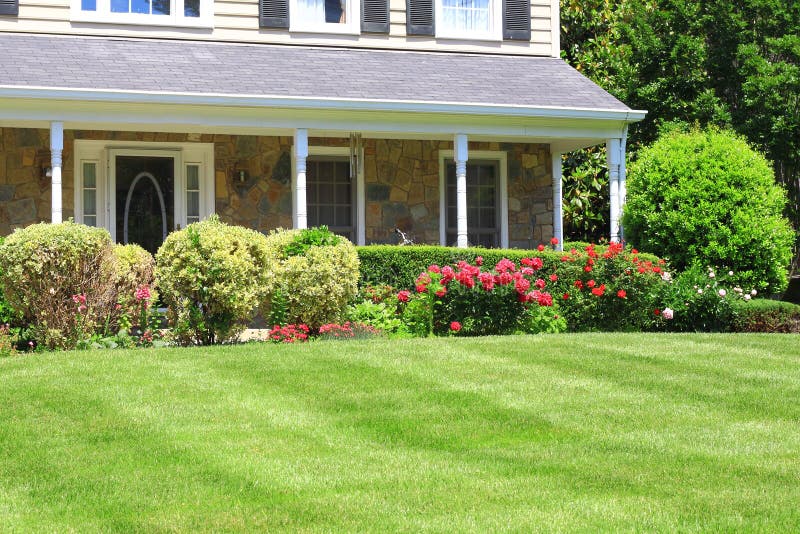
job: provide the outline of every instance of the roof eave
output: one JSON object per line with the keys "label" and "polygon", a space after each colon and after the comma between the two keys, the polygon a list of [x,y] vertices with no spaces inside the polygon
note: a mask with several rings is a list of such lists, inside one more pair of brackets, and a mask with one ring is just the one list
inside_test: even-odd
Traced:
{"label": "roof eave", "polygon": [[543,106],[525,106],[460,102],[436,102],[405,100],[350,99],[267,95],[187,93],[145,91],[129,91],[104,89],[46,87],[0,85],[0,97],[13,98],[154,104],[196,105],[218,107],[249,107],[354,111],[399,112],[510,117],[528,117],[564,119],[611,120],[633,123],[642,120],[648,112],[641,110]]}

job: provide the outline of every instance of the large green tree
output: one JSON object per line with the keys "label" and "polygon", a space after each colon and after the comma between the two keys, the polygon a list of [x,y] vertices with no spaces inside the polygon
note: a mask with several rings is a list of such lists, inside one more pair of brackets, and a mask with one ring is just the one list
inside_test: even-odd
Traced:
{"label": "large green tree", "polygon": [[[661,124],[674,121],[732,127],[765,154],[772,163],[778,180],[787,188],[790,198],[788,212],[796,227],[800,227],[800,2],[778,0],[561,0],[562,54],[569,63],[632,107],[649,110],[648,117],[630,129],[629,155],[635,159],[637,148],[656,139]],[[602,183],[593,203],[601,207],[608,180],[600,158],[591,158],[590,153],[573,154],[565,167],[566,179],[579,185],[566,187],[567,191],[587,192],[587,176]],[[570,237],[583,239],[581,225],[572,226]],[[573,197],[566,197],[565,214],[570,215]],[[592,173],[586,170],[593,160],[595,164]]]}

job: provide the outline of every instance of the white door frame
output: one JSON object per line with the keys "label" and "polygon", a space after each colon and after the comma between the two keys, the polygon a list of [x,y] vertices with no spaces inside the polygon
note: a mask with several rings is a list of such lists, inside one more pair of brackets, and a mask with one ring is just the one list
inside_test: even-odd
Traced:
{"label": "white door frame", "polygon": [[115,157],[121,155],[134,156],[174,157],[175,166],[174,228],[168,228],[169,231],[185,227],[187,218],[186,199],[186,171],[189,166],[198,166],[201,190],[200,201],[200,219],[206,218],[215,212],[214,143],[170,143],[92,140],[74,140],[74,219],[83,224],[83,182],[82,167],[84,163],[96,164],[97,226],[106,228],[116,242],[116,206],[113,198],[116,178]]}

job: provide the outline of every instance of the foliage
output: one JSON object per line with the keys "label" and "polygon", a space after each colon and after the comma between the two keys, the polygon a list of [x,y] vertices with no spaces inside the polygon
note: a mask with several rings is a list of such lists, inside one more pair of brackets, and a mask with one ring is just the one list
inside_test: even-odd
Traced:
{"label": "foliage", "polygon": [[370,326],[388,334],[393,336],[406,334],[407,330],[401,318],[398,314],[398,308],[396,303],[396,299],[388,299],[377,301],[370,299],[366,299],[351,305],[347,306],[346,316],[349,321]]}
{"label": "foliage", "polygon": [[625,250],[620,244],[612,244],[604,250],[589,244],[582,250],[573,248],[563,254],[559,266],[551,273],[546,273],[549,287],[560,304],[562,312],[571,331],[601,330],[606,331],[639,331],[652,329],[657,318],[654,314],[661,288],[671,277],[665,270],[665,261],[645,256],[634,249]]}
{"label": "foliage", "polygon": [[2,272],[5,297],[9,305],[20,313],[22,321],[29,326],[26,335],[35,340],[38,346],[51,349],[74,347],[79,340],[86,338],[106,326],[115,312],[117,297],[114,256],[110,236],[106,230],[68,222],[58,224],[40,223],[16,230],[0,247],[0,268]]}
{"label": "foliage", "polygon": [[668,257],[673,267],[682,270],[696,263],[723,271],[733,270],[736,274],[735,283],[777,293],[787,286],[787,268],[790,262],[793,233],[788,222],[781,214],[787,200],[785,192],[775,184],[772,171],[764,158],[750,148],[744,140],[728,132],[711,129],[686,132],[672,130],[651,146],[642,150],[636,163],[631,165],[628,180],[628,200],[624,215],[627,239],[636,246]]}
{"label": "foliage", "polygon": [[609,196],[608,191],[609,183],[605,149],[601,147],[594,147],[579,151],[574,151],[564,156],[563,167],[566,178],[563,184],[563,212],[564,234],[570,239],[597,241],[608,235]]}
{"label": "foliage", "polygon": [[18,336],[15,331],[11,328],[9,324],[0,324],[0,357],[7,357],[17,355],[17,350]]}
{"label": "foliage", "polygon": [[555,301],[552,306],[530,306],[521,320],[520,329],[520,333],[537,334],[551,334],[562,333],[566,331],[568,327],[566,319],[561,312],[558,304]]}
{"label": "foliage", "polygon": [[[354,246],[347,239],[338,237],[335,245],[309,245],[301,255],[291,255],[299,236],[304,235],[302,230],[279,230],[271,232],[267,239],[267,248],[269,256],[269,263],[262,309],[265,316],[269,316],[273,308],[276,294],[285,300],[287,323],[303,323],[314,329],[324,324],[342,320],[346,306],[357,292],[359,275],[359,260]],[[316,230],[305,235],[320,235]]]}
{"label": "foliage", "polygon": [[288,257],[293,256],[304,255],[310,247],[334,246],[340,243],[342,238],[329,230],[327,226],[322,226],[299,230],[293,237],[292,241],[287,244],[285,248],[285,255]]}
{"label": "foliage", "polygon": [[332,323],[322,325],[319,329],[318,339],[323,340],[340,340],[363,339],[371,339],[385,336],[378,328],[364,323],[348,321],[340,324]]}
{"label": "foliage", "polygon": [[732,307],[731,330],[735,332],[799,333],[800,333],[800,306],[791,303],[765,299],[755,299],[748,301],[736,301]]}
{"label": "foliage", "polygon": [[553,302],[551,295],[544,290],[545,281],[537,279],[536,272],[543,267],[540,259],[524,258],[519,264],[503,258],[491,269],[481,270],[482,260],[472,264],[462,260],[454,266],[444,266],[432,265],[418,276],[415,282],[415,294],[405,291],[398,292],[397,299],[404,305],[403,318],[409,331],[417,336],[440,335],[455,333],[462,335],[485,335],[514,333],[523,329],[528,323],[525,319],[528,308],[532,306],[551,306]]}
{"label": "foliage", "polygon": [[[15,324],[19,322],[19,313],[10,306],[5,297],[1,286],[0,288],[0,324]],[[0,265],[0,284],[2,284],[5,279],[2,269],[2,265]],[[0,236],[0,247],[6,239]]]}
{"label": "foliage", "polygon": [[262,299],[267,282],[266,274],[270,268],[266,237],[255,231],[241,227],[227,225],[214,216],[207,220],[191,224],[184,229],[170,234],[157,252],[155,276],[164,301],[168,308],[168,315],[176,342],[184,345],[221,343],[235,339],[252,319],[254,310]]}
{"label": "foliage", "polygon": [[115,283],[118,295],[117,302],[120,306],[116,316],[126,315],[131,318],[140,315],[140,304],[142,299],[136,299],[137,291],[143,286],[147,286],[149,303],[158,301],[158,293],[153,289],[155,261],[152,255],[145,249],[135,244],[122,245],[118,244],[113,246],[113,252],[116,259],[115,270]]}

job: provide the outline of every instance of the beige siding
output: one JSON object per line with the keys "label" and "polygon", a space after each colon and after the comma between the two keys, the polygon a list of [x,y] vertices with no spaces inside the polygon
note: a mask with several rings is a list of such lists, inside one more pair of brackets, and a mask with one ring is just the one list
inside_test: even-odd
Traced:
{"label": "beige siding", "polygon": [[21,0],[19,17],[0,17],[0,31],[41,33],[53,33],[102,36],[107,35],[132,37],[176,38],[236,42],[286,43],[298,44],[342,46],[355,46],[423,50],[451,50],[455,51],[545,55],[553,55],[552,44],[551,6],[550,0],[531,0],[531,13],[532,35],[530,43],[521,42],[489,42],[447,39],[406,35],[406,0],[390,0],[390,35],[376,35],[347,36],[305,33],[291,33],[287,31],[259,29],[258,24],[258,0],[219,0],[215,2],[214,29],[150,27],[138,25],[102,24],[70,21],[70,0]]}

